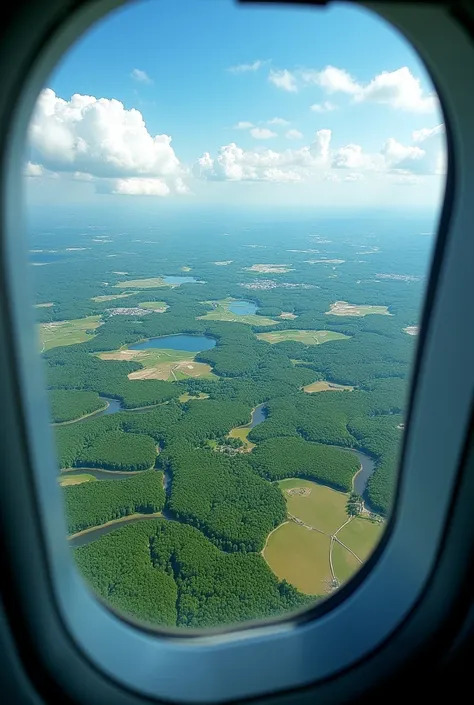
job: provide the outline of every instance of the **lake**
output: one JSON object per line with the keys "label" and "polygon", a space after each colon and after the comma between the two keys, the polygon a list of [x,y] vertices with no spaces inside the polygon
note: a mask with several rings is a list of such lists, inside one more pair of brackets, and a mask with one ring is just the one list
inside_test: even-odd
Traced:
{"label": "lake", "polygon": [[194,277],[178,276],[163,276],[162,278],[165,283],[176,286],[179,286],[186,283],[203,283]]}
{"label": "lake", "polygon": [[216,340],[207,336],[179,334],[180,335],[163,336],[151,339],[129,346],[129,350],[143,350],[152,348],[161,349],[183,350],[190,352],[197,352],[213,348],[216,344]]}
{"label": "lake", "polygon": [[237,315],[251,315],[255,314],[258,309],[257,305],[249,301],[235,301],[228,304],[228,310],[233,313]]}

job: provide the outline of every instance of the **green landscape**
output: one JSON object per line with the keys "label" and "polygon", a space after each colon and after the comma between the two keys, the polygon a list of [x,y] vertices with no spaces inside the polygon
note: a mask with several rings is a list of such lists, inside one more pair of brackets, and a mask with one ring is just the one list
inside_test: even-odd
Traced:
{"label": "green landscape", "polygon": [[[142,221],[104,225],[100,247],[94,248],[95,228],[46,225],[35,233],[33,250],[54,251],[51,262],[32,269],[37,304],[55,302],[35,308],[41,339],[40,349],[49,392],[50,416],[58,457],[57,480],[63,493],[69,543],[77,565],[92,589],[125,614],[154,625],[199,628],[272,617],[302,609],[333,594],[366,561],[379,542],[393,502],[398,456],[405,420],[408,378],[417,338],[404,332],[418,325],[428,247],[426,240],[405,233],[403,221],[383,236],[356,234],[348,220],[255,224],[247,219],[233,224],[163,220],[159,247],[148,234],[157,226],[143,214]],[[335,276],[332,267],[309,267],[306,260],[316,244],[323,260],[345,260]],[[377,257],[361,263],[354,251],[378,242]],[[72,233],[77,250],[69,253]],[[325,228],[325,237],[317,236],[318,227]]]}

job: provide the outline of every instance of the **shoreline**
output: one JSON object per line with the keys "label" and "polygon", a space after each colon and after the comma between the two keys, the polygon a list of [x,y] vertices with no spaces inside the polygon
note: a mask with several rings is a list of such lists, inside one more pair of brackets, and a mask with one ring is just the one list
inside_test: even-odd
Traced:
{"label": "shoreline", "polygon": [[55,427],[60,426],[68,425],[79,422],[84,419],[97,414],[106,410],[110,406],[110,402],[106,402],[106,405],[94,411],[72,420],[61,422],[52,422],[51,425]]}
{"label": "shoreline", "polygon": [[143,517],[150,518],[159,518],[164,516],[162,512],[149,513],[139,513],[135,512],[135,513],[123,516],[118,519],[111,520],[106,523],[87,528],[73,534],[67,536],[68,541],[74,539],[81,537],[104,527],[105,527],[117,524],[125,523],[128,521],[135,520]]}

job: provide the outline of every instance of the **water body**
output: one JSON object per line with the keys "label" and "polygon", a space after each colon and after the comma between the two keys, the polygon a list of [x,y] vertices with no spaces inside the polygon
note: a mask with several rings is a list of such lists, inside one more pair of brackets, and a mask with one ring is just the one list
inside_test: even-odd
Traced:
{"label": "water body", "polygon": [[[361,465],[361,469],[354,479],[354,490],[358,495],[364,496],[367,486],[367,482],[375,470],[375,461],[363,452],[354,450],[353,452],[356,454],[360,461]],[[366,504],[367,504],[366,498],[364,497]]]}
{"label": "water body", "polygon": [[249,301],[234,301],[228,305],[228,310],[233,313],[237,315],[252,315],[256,313],[258,309],[257,305]]}
{"label": "water body", "polygon": [[190,276],[164,276],[163,279],[166,283],[171,285],[178,286],[188,283],[203,283],[194,277]]}
{"label": "water body", "polygon": [[180,334],[179,335],[163,336],[151,339],[129,346],[130,350],[143,350],[152,348],[161,349],[168,349],[192,352],[197,352],[213,348],[216,344],[216,340],[207,336]]}
{"label": "water body", "polygon": [[121,527],[145,520],[155,519],[158,517],[150,517],[143,515],[144,516],[134,517],[119,523],[102,526],[76,537],[68,541],[70,548],[76,548],[87,545],[105,535],[121,528]]}
{"label": "water body", "polygon": [[108,403],[107,408],[90,415],[84,417],[69,423],[81,423],[86,422],[91,419],[95,419],[102,416],[118,413],[123,411],[129,413],[144,413],[152,411],[156,408],[157,405],[133,409],[128,409],[124,408],[120,400],[101,396],[100,399]]}
{"label": "water body", "polygon": [[250,424],[248,426],[250,429],[253,428],[261,423],[266,419],[267,415],[266,411],[265,404],[261,404],[255,408],[252,413],[251,420]]}

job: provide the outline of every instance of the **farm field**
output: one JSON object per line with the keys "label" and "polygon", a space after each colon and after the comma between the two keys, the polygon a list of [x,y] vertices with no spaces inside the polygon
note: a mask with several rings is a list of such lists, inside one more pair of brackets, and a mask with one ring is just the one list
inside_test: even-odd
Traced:
{"label": "farm field", "polygon": [[237,314],[229,310],[229,305],[239,300],[230,297],[219,301],[210,301],[202,302],[214,307],[213,309],[204,315],[197,318],[200,320],[210,320],[232,322],[242,323],[257,326],[273,326],[279,322],[273,319],[255,314]]}
{"label": "farm field", "polygon": [[100,353],[99,357],[104,360],[132,360],[142,365],[143,369],[132,372],[127,376],[131,380],[154,379],[168,381],[177,381],[192,378],[202,378],[211,379],[216,377],[210,365],[194,361],[196,353],[170,349],[162,350],[153,348],[144,350],[121,350],[109,353]]}
{"label": "farm field", "polygon": [[114,285],[114,288],[120,288],[149,289],[153,288],[170,287],[174,285],[166,283],[162,277],[153,277],[151,278],[146,278],[142,279],[130,280],[119,282]]}
{"label": "farm field", "polygon": [[317,345],[336,340],[345,340],[351,337],[344,334],[331,331],[319,330],[286,330],[282,331],[274,331],[266,333],[261,333],[257,334],[257,338],[266,342],[273,344],[288,341],[300,342],[306,345]]}
{"label": "farm field", "polygon": [[340,544],[334,541],[332,552],[332,558],[334,571],[340,583],[342,584],[346,582],[358,571],[361,566],[360,562],[355,557]]}
{"label": "farm field", "polygon": [[346,494],[317,483],[297,478],[292,478],[278,482],[286,501],[288,512],[304,522],[330,535],[334,533],[347,519],[345,508],[347,498]]}
{"label": "farm field", "polygon": [[184,393],[178,398],[180,402],[184,403],[191,400],[204,400],[209,398],[209,394],[203,393],[199,393],[196,395],[192,395],[188,393]]}
{"label": "farm field", "polygon": [[372,314],[387,315],[391,315],[388,310],[388,306],[358,305],[349,303],[345,301],[337,301],[333,304],[330,304],[330,310],[325,313],[328,315],[361,317]]}
{"label": "farm field", "polygon": [[100,316],[89,316],[84,318],[53,322],[40,324],[40,342],[42,351],[46,351],[56,347],[72,345],[82,343],[93,338],[95,334],[90,332],[94,330],[100,326]]}
{"label": "farm field", "polygon": [[87,482],[97,481],[96,478],[89,474],[85,473],[69,476],[65,475],[61,475],[58,479],[60,486],[64,487],[81,484]]}
{"label": "farm field", "polygon": [[353,391],[354,387],[346,385],[342,385],[321,380],[305,386],[302,388],[305,392],[310,394],[315,393],[327,391]]}
{"label": "farm field", "polygon": [[108,295],[102,295],[94,297],[91,300],[98,303],[111,301],[114,300],[126,298],[134,295],[138,292],[127,292],[127,293]]}
{"label": "farm field", "polygon": [[374,523],[368,519],[361,517],[356,517],[345,527],[338,533],[338,538],[357,554],[361,560],[366,560],[372,552],[380,539],[383,532],[383,524]]}
{"label": "farm field", "polygon": [[257,273],[274,274],[280,274],[289,272],[294,270],[286,264],[255,264],[250,267],[246,267],[246,271]]}
{"label": "farm field", "polygon": [[154,311],[159,313],[164,312],[169,308],[168,303],[161,301],[151,301],[149,302],[144,302],[139,304],[139,307],[145,309]]}

